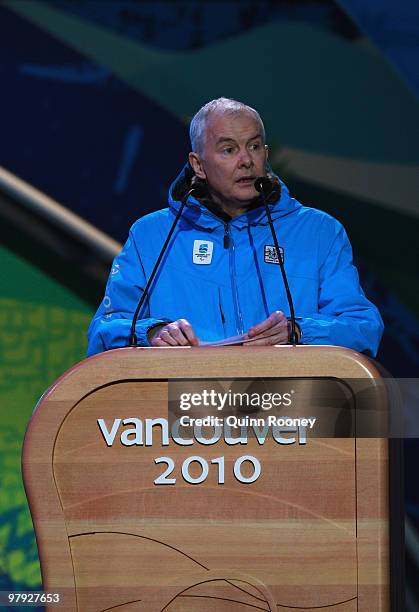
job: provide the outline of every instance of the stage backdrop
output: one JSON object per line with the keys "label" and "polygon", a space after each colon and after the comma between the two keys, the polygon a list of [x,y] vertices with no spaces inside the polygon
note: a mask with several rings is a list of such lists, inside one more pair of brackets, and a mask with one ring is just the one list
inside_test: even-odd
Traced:
{"label": "stage backdrop", "polygon": [[[386,329],[379,360],[396,376],[417,376],[419,369],[419,299],[416,287],[419,173],[419,112],[417,71],[418,9],[413,2],[395,3],[374,0],[367,4],[354,0],[204,2],[4,1],[0,8],[0,64],[1,68],[0,165],[27,181],[119,242],[124,242],[131,223],[141,215],[165,206],[167,189],[185,161],[189,149],[187,124],[200,105],[221,95],[236,98],[256,107],[265,120],[273,167],[303,203],[326,210],[343,222],[352,241],[364,288],[383,313]],[[36,546],[20,476],[20,449],[25,426],[38,397],[56,377],[86,354],[85,331],[103,290],[103,283],[77,282],[77,252],[71,270],[57,258],[54,243],[35,238],[10,220],[0,223],[1,288],[0,383],[0,590],[40,586]],[[419,497],[409,471],[407,500],[410,517],[419,521]],[[411,445],[405,449],[414,460],[416,449]]]}

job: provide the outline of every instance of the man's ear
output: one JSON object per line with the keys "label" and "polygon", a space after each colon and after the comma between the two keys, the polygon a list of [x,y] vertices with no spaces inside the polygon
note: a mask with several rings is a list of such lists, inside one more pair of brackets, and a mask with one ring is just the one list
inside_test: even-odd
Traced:
{"label": "man's ear", "polygon": [[206,175],[203,169],[202,163],[200,158],[198,154],[194,152],[190,152],[188,157],[190,165],[191,165],[196,175],[197,176],[202,179],[206,179]]}

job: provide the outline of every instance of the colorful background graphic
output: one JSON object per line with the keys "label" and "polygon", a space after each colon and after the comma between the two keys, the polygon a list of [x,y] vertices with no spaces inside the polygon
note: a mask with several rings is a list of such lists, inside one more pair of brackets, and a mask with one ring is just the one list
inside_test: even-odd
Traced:
{"label": "colorful background graphic", "polygon": [[[33,206],[11,188],[6,175],[0,174],[0,350],[0,590],[39,587],[40,577],[36,546],[20,475],[21,444],[27,422],[38,397],[62,372],[85,356],[85,331],[101,297],[115,244],[123,242],[133,221],[143,214],[165,206],[167,189],[188,156],[188,121],[202,104],[221,95],[242,100],[258,109],[265,121],[273,166],[301,202],[326,210],[344,223],[352,242],[364,289],[380,309],[387,327],[378,359],[395,377],[418,377],[419,367],[419,300],[417,288],[419,194],[419,6],[414,0],[395,3],[388,0],[293,0],[173,2],[4,0],[0,6],[0,167],[59,202],[62,221]],[[407,530],[409,538],[407,603],[410,610],[419,609],[414,577],[417,573],[419,506],[415,469],[419,455],[415,440],[405,444]],[[103,233],[107,246],[83,239],[65,222],[67,210]]]}

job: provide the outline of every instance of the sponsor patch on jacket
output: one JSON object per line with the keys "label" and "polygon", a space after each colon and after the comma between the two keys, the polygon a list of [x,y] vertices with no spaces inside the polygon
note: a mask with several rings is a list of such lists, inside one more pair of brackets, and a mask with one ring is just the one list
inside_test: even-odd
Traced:
{"label": "sponsor patch on jacket", "polygon": [[195,240],[193,247],[193,263],[198,264],[205,265],[210,264],[212,260],[213,248],[213,242],[204,240]]}
{"label": "sponsor patch on jacket", "polygon": [[[271,245],[264,245],[264,260],[266,263],[273,264],[278,264],[279,266],[279,262],[277,252],[275,246]],[[280,253],[282,264],[284,261],[284,249],[281,247],[279,247],[280,251]]]}

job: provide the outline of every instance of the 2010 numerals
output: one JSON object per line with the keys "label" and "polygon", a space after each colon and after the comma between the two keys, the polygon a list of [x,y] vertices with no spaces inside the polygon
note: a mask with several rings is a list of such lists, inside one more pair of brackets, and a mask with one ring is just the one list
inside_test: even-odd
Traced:
{"label": "2010 numerals", "polygon": [[[190,484],[200,484],[206,480],[209,474],[209,465],[207,460],[199,456],[191,456],[184,460],[181,467],[181,472],[183,480]],[[248,455],[244,455],[235,460],[233,468],[234,477],[241,483],[248,484],[255,482],[259,477],[261,473],[261,465],[259,461],[256,457]],[[167,466],[163,473],[154,480],[154,485],[172,485],[176,484],[176,477],[170,477],[175,468],[175,461],[170,457],[159,457],[155,459],[155,464],[165,463]],[[218,484],[225,484],[225,467],[224,456],[211,459],[210,463],[217,466],[218,474]],[[242,464],[249,461],[253,468],[253,473],[249,476],[244,476],[242,472]],[[200,471],[200,475],[192,476],[190,472],[190,466],[194,463],[198,464]]]}

